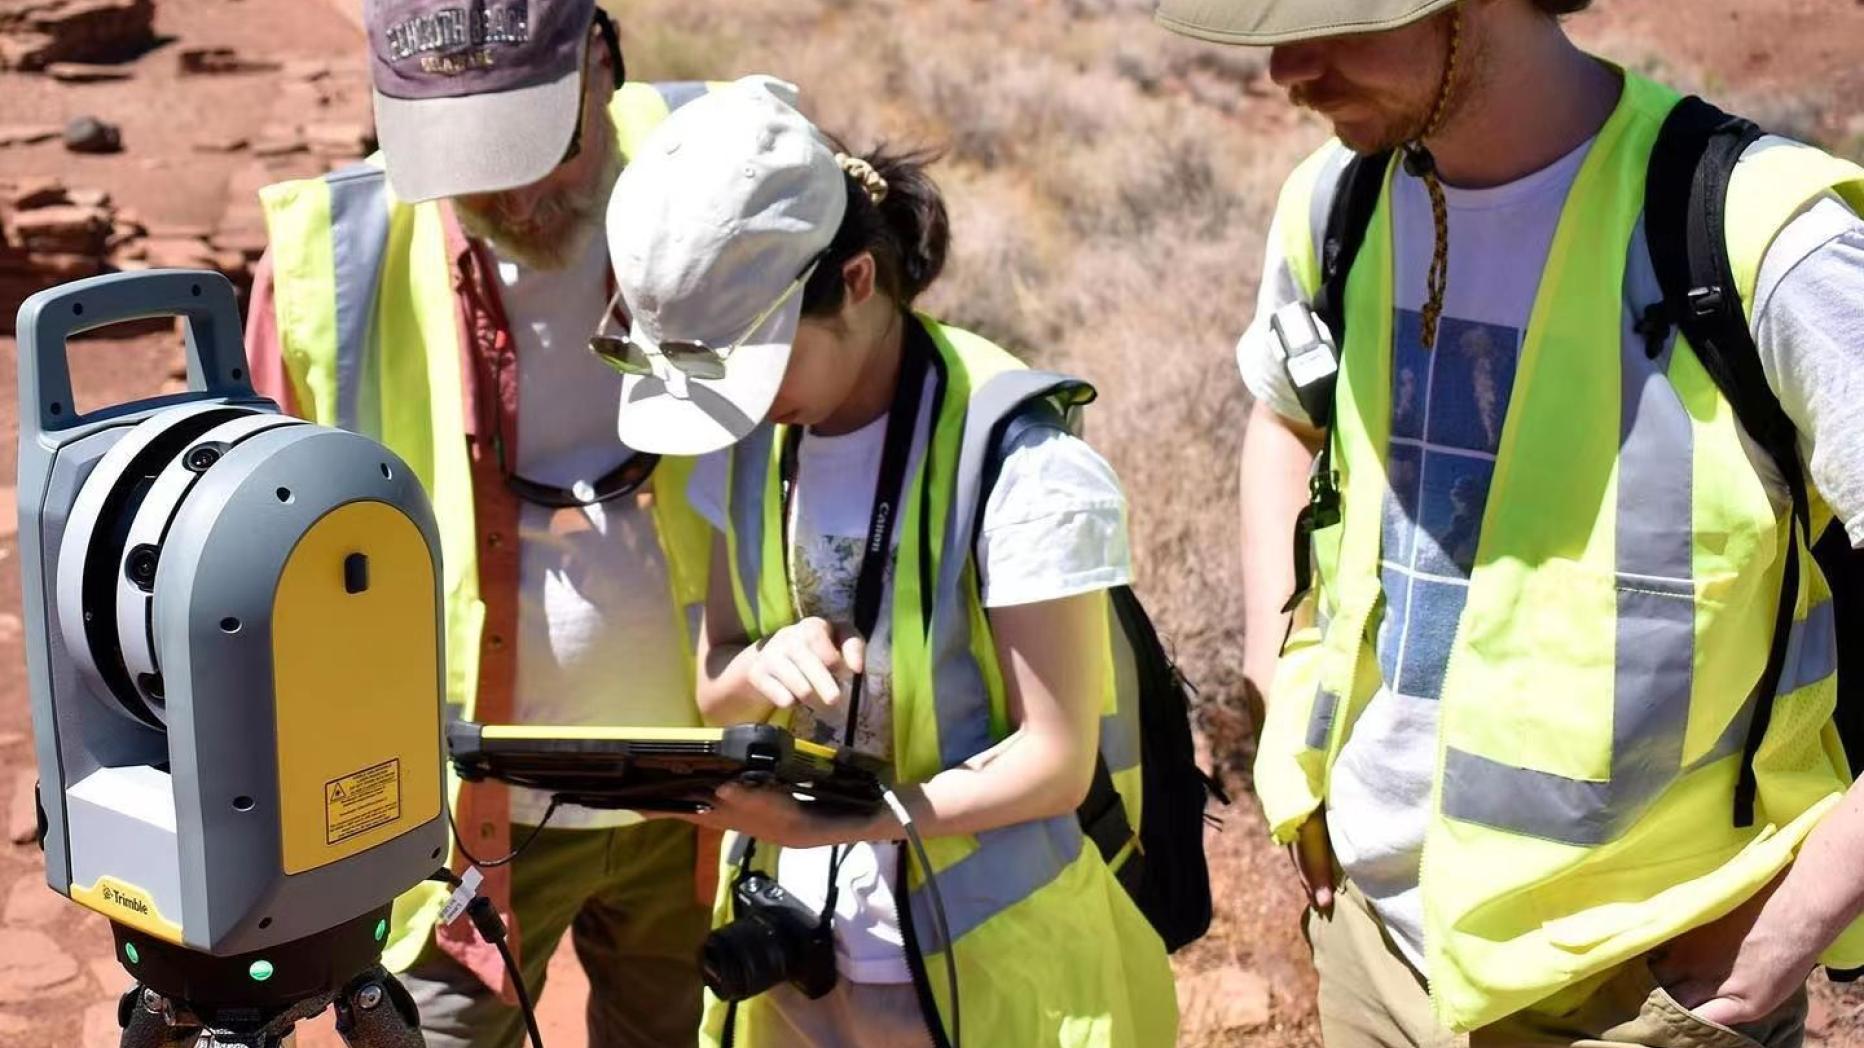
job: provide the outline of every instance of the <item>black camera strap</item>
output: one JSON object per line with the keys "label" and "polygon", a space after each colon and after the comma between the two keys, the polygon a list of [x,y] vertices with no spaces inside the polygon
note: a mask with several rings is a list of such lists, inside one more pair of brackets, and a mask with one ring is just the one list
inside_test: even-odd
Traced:
{"label": "black camera strap", "polygon": [[[856,586],[853,612],[855,632],[865,641],[872,637],[879,623],[888,567],[892,559],[893,534],[904,506],[906,479],[930,362],[930,347],[921,327],[909,316],[903,316],[902,356],[900,373],[886,425],[881,462]],[[784,520],[789,520],[789,503],[797,486],[797,448],[803,433],[799,426],[788,433],[780,465],[785,499]],[[865,677],[865,673],[853,675],[843,731],[843,746],[854,747]],[[831,922],[838,899],[839,869],[846,847],[837,847],[831,854],[828,883],[822,915],[824,926]]]}

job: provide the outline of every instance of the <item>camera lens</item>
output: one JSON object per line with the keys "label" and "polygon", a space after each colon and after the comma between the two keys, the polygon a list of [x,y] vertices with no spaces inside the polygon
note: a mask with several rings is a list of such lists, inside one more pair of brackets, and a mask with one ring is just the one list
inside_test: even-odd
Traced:
{"label": "camera lens", "polygon": [[753,997],[786,980],[793,962],[792,948],[778,926],[755,913],[717,929],[708,936],[702,948],[701,960],[704,979],[708,988],[722,1000],[739,1001]]}

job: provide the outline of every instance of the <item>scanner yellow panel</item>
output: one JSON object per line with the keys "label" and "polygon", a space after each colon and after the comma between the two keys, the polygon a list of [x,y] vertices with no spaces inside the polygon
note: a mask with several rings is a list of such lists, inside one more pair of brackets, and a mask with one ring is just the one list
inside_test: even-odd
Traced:
{"label": "scanner yellow panel", "polygon": [[440,666],[435,579],[428,548],[415,524],[389,504],[365,500],[326,513],[298,542],[280,577],[272,618],[282,863],[286,874],[297,874],[344,860],[428,823],[440,814]]}
{"label": "scanner yellow panel", "polygon": [[94,886],[71,884],[69,894],[71,899],[119,924],[141,931],[157,939],[178,945],[183,943],[182,927],[164,916],[158,910],[153,896],[139,887],[107,875],[99,878]]}

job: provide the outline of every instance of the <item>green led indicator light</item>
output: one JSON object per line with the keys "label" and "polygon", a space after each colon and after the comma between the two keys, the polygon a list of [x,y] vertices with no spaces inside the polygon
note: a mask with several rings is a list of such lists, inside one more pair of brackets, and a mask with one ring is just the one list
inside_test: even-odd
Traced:
{"label": "green led indicator light", "polygon": [[126,943],[124,947],[124,954],[128,962],[133,965],[138,964],[140,960],[139,951],[133,943]]}
{"label": "green led indicator light", "polygon": [[386,937],[388,929],[388,925],[386,919],[379,919],[375,926],[374,933],[375,941],[380,942],[384,941]]}
{"label": "green led indicator light", "polygon": [[253,962],[249,969],[249,975],[254,981],[263,982],[271,978],[274,973],[274,968],[271,962],[262,959]]}

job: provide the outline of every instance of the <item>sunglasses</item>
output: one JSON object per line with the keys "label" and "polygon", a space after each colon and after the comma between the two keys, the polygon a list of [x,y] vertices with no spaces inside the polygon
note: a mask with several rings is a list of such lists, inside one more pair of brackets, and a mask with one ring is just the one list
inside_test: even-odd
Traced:
{"label": "sunglasses", "polygon": [[624,375],[651,376],[655,372],[653,360],[657,357],[690,378],[715,381],[725,377],[727,360],[793,297],[803,289],[819,262],[819,255],[785,290],[750,323],[743,333],[726,346],[717,348],[698,340],[667,340],[651,347],[633,341],[626,335],[605,334],[621,296],[619,288],[609,303],[599,330],[589,341],[589,350],[612,369]]}

